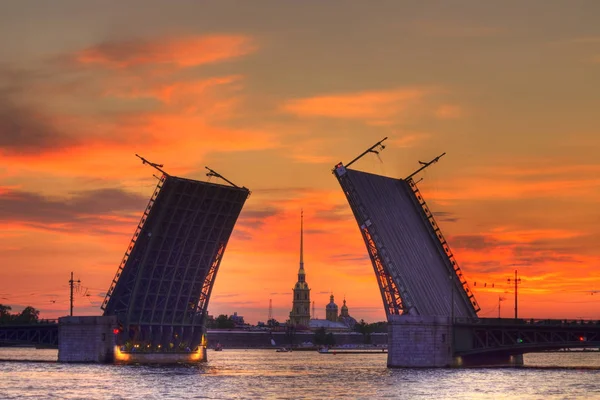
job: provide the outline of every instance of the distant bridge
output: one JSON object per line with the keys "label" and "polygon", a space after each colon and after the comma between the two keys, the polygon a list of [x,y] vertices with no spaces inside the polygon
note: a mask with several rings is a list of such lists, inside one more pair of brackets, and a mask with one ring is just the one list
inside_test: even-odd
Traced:
{"label": "distant bridge", "polygon": [[40,322],[31,324],[0,324],[0,345],[34,345],[46,347],[58,347],[58,324],[56,320],[45,320]]}
{"label": "distant bridge", "polygon": [[471,320],[459,318],[454,321],[454,355],[466,360],[489,359],[490,357],[505,358],[506,356],[563,349],[600,349],[600,321],[562,320],[541,320],[482,318]]}
{"label": "distant bridge", "polygon": [[404,179],[392,178],[350,169],[349,166],[368,153],[382,151],[384,138],[346,165],[338,163],[332,171],[341,186],[356,220],[374,269],[389,325],[388,365],[406,367],[417,366],[424,367],[457,365],[459,358],[495,364],[505,363],[509,356],[566,347],[600,347],[600,322],[577,323],[551,320],[535,321],[504,319],[479,319],[476,314],[480,309],[451,249],[434,217],[419,190],[413,176],[440,159],[445,153],[427,163],[421,162],[421,168]]}

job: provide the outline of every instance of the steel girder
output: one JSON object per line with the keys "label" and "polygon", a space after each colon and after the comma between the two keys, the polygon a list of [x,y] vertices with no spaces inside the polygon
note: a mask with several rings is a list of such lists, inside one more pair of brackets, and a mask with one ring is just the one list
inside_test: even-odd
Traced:
{"label": "steel girder", "polygon": [[378,238],[376,227],[369,218],[360,198],[356,192],[352,183],[346,174],[346,170],[344,166],[340,164],[333,171],[346,197],[351,209],[360,228],[361,233],[371,260],[377,280],[385,310],[387,316],[404,314],[406,305],[411,305],[410,297],[406,291],[401,296],[397,282],[401,282],[401,277],[396,274],[394,269],[390,268],[390,260],[381,256],[385,251],[384,247],[380,241],[378,244],[374,237]]}
{"label": "steel girder", "polygon": [[145,341],[154,344],[172,343],[174,337],[187,342],[199,342],[199,335],[207,309],[210,295],[224,251],[236,221],[249,194],[248,189],[197,181],[165,175],[161,180],[144,214],[124,259],[111,286],[111,291],[104,307],[105,315],[117,315],[125,330],[128,337],[141,338]]}
{"label": "steel girder", "polygon": [[54,347],[58,345],[58,323],[38,323],[40,324],[16,325],[0,325],[0,343],[15,344],[35,344]]}
{"label": "steel girder", "polygon": [[465,296],[471,304],[475,313],[480,312],[480,307],[477,302],[473,293],[470,289],[466,279],[465,279],[456,259],[438,225],[433,214],[429,209],[415,182],[411,179],[407,182],[410,187],[419,210],[427,225],[431,227],[431,232],[438,242],[439,241],[441,252],[440,252],[447,261],[447,265],[449,266],[449,274],[453,274],[454,280],[460,287],[459,294]]}
{"label": "steel girder", "polygon": [[493,318],[489,319],[484,318],[477,321],[467,322],[456,321],[454,334],[456,338],[454,350],[456,355],[467,356],[491,353],[520,354],[566,348],[600,348],[600,321],[585,321],[498,319]]}

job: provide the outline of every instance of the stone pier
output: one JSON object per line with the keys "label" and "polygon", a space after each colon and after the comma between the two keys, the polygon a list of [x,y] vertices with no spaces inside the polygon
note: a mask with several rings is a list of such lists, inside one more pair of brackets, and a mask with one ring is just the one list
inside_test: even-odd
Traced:
{"label": "stone pier", "polygon": [[388,367],[449,367],[454,365],[452,328],[449,317],[412,316],[408,315],[391,315],[388,320]]}
{"label": "stone pier", "polygon": [[58,361],[72,363],[111,363],[114,361],[115,335],[112,330],[117,326],[117,320],[116,316],[68,316],[59,318],[58,342],[59,344]]}

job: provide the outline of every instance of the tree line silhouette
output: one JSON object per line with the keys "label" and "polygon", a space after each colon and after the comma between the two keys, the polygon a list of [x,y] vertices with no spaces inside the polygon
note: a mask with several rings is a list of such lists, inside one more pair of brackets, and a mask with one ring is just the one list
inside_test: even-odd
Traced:
{"label": "tree line silhouette", "polygon": [[0,324],[31,324],[40,322],[39,317],[40,311],[31,306],[27,306],[19,313],[11,313],[13,307],[6,305],[0,304]]}

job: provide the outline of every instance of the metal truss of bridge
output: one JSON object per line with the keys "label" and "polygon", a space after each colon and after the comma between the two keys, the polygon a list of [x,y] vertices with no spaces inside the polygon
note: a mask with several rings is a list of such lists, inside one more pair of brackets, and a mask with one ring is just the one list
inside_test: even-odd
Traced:
{"label": "metal truss of bridge", "polygon": [[517,355],[534,352],[553,351],[564,349],[595,349],[600,350],[600,321],[542,320],[482,318],[475,320],[459,319],[454,322],[454,354],[466,361],[484,358],[503,357],[507,355]]}
{"label": "metal truss of bridge", "polygon": [[0,325],[0,343],[3,344],[14,345],[33,344],[42,347],[58,347],[58,325],[55,320],[28,324],[12,324]]}
{"label": "metal truss of bridge", "polygon": [[387,316],[404,314],[417,315],[476,318],[479,307],[443,234],[419,191],[413,175],[439,159],[435,159],[405,179],[391,178],[350,169],[350,165],[369,152],[378,153],[377,148],[383,148],[383,139],[345,166],[340,162],[333,170],[353,212],[366,246],[376,275]]}
{"label": "metal truss of bridge", "polygon": [[227,244],[237,219],[250,192],[244,187],[238,187],[211,169],[207,175],[222,178],[228,185],[198,181],[169,175],[161,169],[162,165],[151,163],[142,158],[143,162],[151,165],[162,173],[157,185],[113,279],[102,306],[105,316],[116,315],[123,328],[117,343],[138,343],[153,349],[182,346],[193,348],[201,342],[204,321],[212,288]]}

